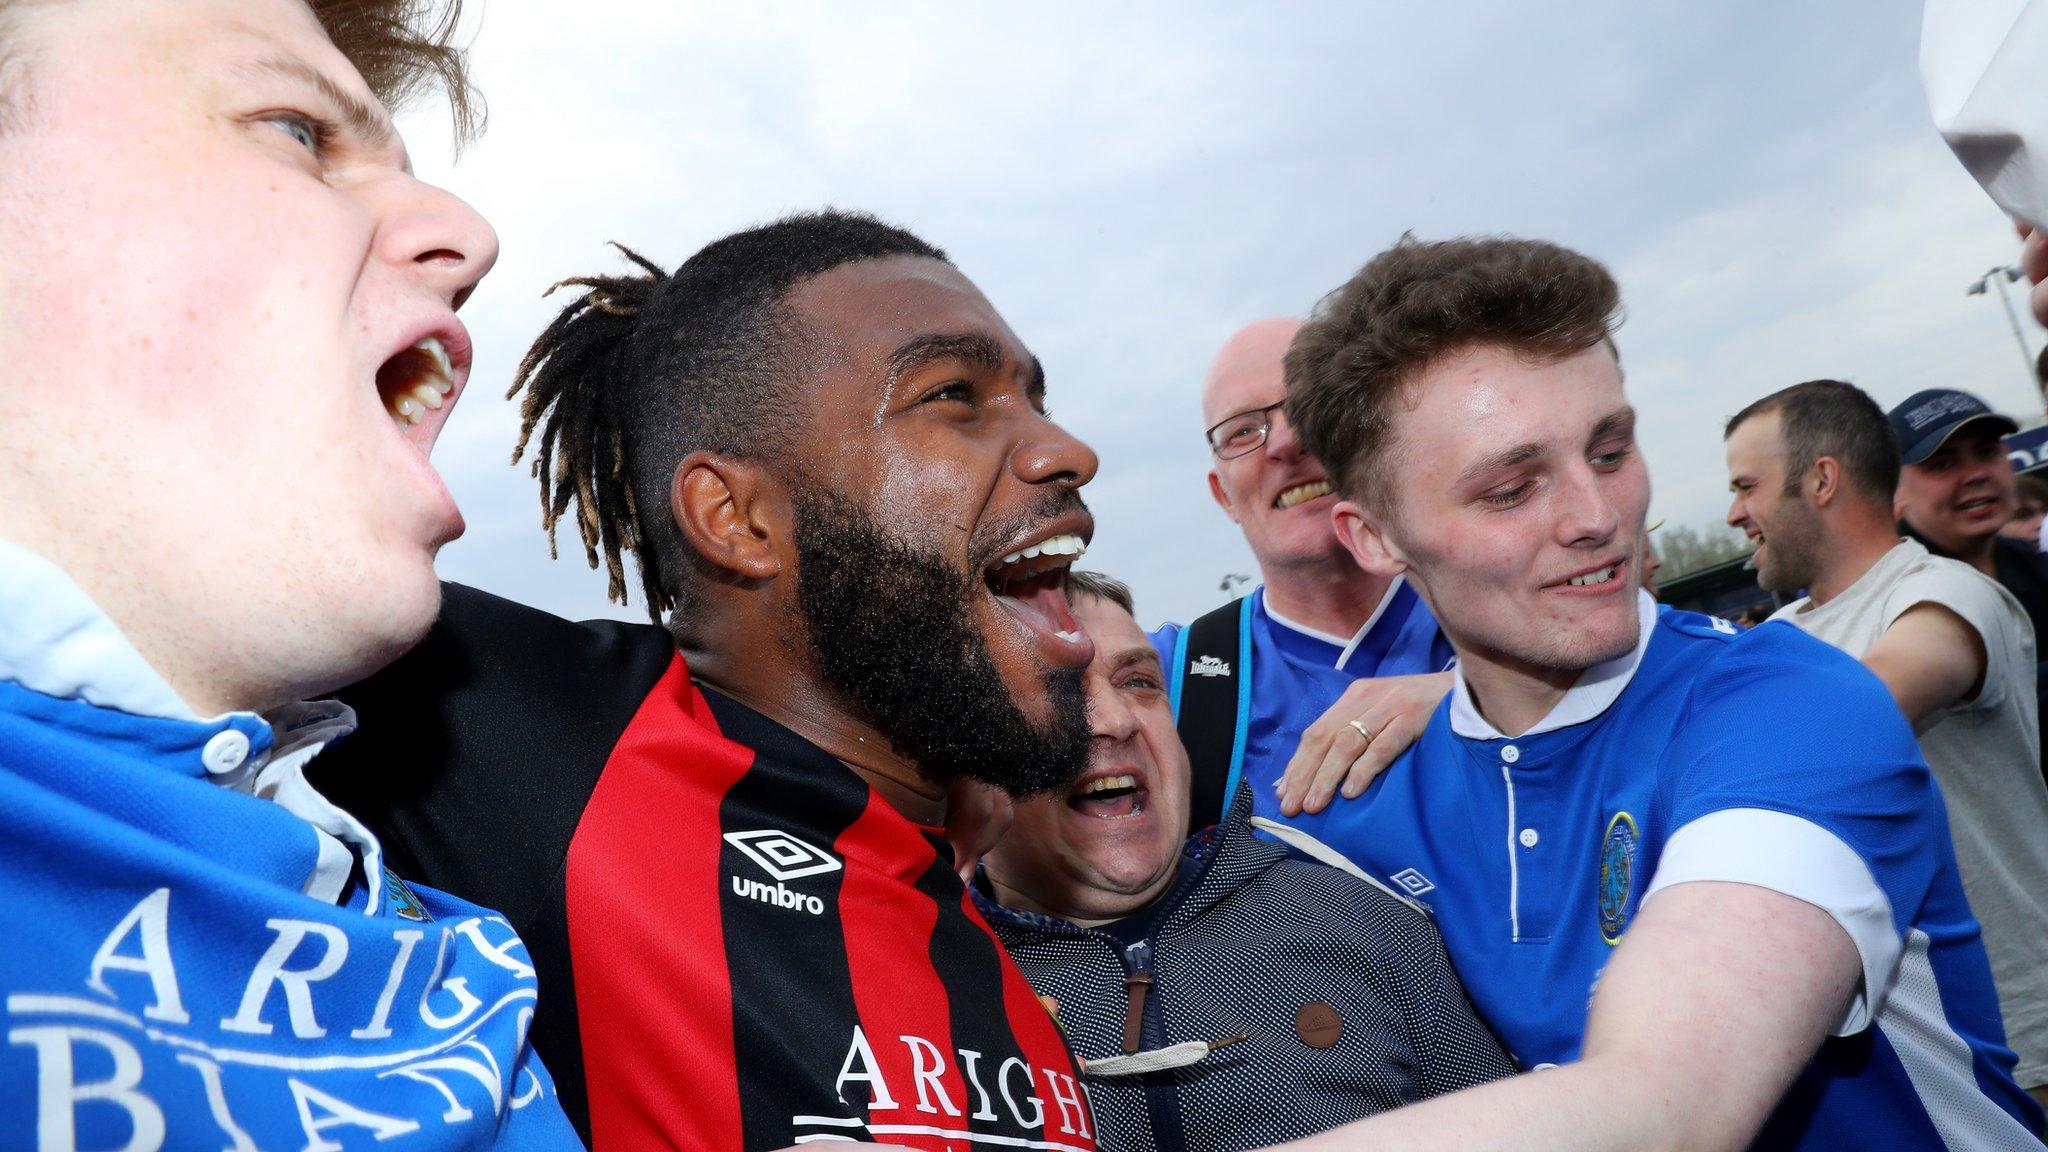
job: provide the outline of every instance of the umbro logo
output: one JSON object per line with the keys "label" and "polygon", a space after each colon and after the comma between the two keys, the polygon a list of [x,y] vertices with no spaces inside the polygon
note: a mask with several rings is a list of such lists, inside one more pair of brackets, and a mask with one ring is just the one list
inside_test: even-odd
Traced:
{"label": "umbro logo", "polygon": [[1389,879],[1403,891],[1412,897],[1418,897],[1435,889],[1436,885],[1417,870],[1412,867],[1390,875]]}
{"label": "umbro logo", "polygon": [[745,855],[777,881],[786,881],[842,869],[842,863],[830,854],[802,840],[776,829],[762,829],[751,831],[728,833],[722,838]]}
{"label": "umbro logo", "polygon": [[1214,655],[1202,655],[1192,665],[1190,670],[1193,675],[1214,677],[1231,675],[1231,666]]}
{"label": "umbro logo", "polygon": [[820,897],[792,889],[779,882],[840,870],[843,866],[840,860],[813,845],[779,830],[762,829],[724,834],[723,839],[779,883],[770,884],[753,878],[734,875],[729,878],[735,895],[785,909],[796,909],[815,916],[823,914],[826,905]]}

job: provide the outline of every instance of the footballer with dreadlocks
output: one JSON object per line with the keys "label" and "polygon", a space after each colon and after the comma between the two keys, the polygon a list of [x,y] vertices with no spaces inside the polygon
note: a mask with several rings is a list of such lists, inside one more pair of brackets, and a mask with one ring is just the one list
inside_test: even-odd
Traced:
{"label": "footballer with dreadlocks", "polygon": [[1077,490],[1096,472],[1094,453],[1046,417],[1043,369],[981,293],[932,245],[866,215],[828,211],[788,218],[715,241],[671,274],[628,250],[629,273],[567,281],[582,291],[539,338],[518,372],[526,428],[550,534],[566,518],[623,601],[630,555],[656,626],[569,622],[456,586],[426,644],[350,694],[362,733],[324,779],[415,875],[502,910],[527,941],[544,990],[533,1033],[572,1117],[594,1145],[750,1152],[832,1137],[925,1147],[1091,1151],[1095,1140],[1074,1064],[1054,1024],[969,902],[943,831],[949,785],[968,779],[1024,796],[1068,785],[1088,753],[1082,675],[1093,651],[1064,598],[1065,572],[1093,530]]}

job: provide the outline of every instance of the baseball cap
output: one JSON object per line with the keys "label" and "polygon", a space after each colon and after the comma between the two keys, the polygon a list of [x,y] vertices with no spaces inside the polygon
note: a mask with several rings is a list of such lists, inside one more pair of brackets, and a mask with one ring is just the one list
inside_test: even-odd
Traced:
{"label": "baseball cap", "polygon": [[1917,393],[1889,411],[1889,420],[1901,446],[1901,462],[1908,465],[1920,463],[1940,448],[1953,434],[1966,425],[1980,421],[1991,421],[2002,429],[2001,435],[2018,431],[2017,422],[1994,411],[1980,399],[1966,392],[1949,389],[1929,389]]}

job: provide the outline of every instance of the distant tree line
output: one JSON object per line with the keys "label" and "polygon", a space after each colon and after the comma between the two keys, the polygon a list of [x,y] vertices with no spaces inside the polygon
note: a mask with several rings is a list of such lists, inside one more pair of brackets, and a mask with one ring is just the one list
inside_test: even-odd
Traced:
{"label": "distant tree line", "polygon": [[1747,538],[1740,531],[1721,525],[1704,526],[1679,525],[1662,528],[1653,535],[1652,542],[1663,565],[1657,579],[1665,582],[1747,554],[1752,550]]}

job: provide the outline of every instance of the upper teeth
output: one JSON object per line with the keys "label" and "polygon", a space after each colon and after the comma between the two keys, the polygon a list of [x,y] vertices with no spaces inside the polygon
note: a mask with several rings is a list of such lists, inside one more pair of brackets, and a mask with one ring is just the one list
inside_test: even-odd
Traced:
{"label": "upper teeth", "polygon": [[1135,776],[1126,774],[1112,777],[1101,778],[1087,783],[1078,789],[1078,794],[1083,796],[1105,791],[1136,788],[1138,783]]}
{"label": "upper teeth", "polygon": [[1574,586],[1582,586],[1603,583],[1613,578],[1615,570],[1612,566],[1585,575],[1572,577],[1568,582]]}
{"label": "upper teeth", "polygon": [[439,409],[445,406],[447,396],[453,392],[452,367],[442,342],[437,337],[426,337],[415,343],[407,352],[418,352],[424,355],[408,357],[407,367],[414,368],[418,378],[411,386],[398,390],[387,398],[387,409],[394,418],[405,424],[416,424],[427,409]]}
{"label": "upper teeth", "polygon": [[1326,479],[1313,481],[1298,485],[1283,491],[1277,502],[1278,508],[1287,509],[1306,501],[1329,493],[1333,490],[1330,482]]}
{"label": "upper teeth", "polygon": [[1078,556],[1086,552],[1086,545],[1078,535],[1062,534],[1016,552],[1005,555],[1001,561],[1006,565],[1042,555],[1055,555]]}
{"label": "upper teeth", "polygon": [[1082,638],[1082,633],[1078,630],[1061,630],[1054,632],[1057,637],[1069,643],[1079,643]]}

